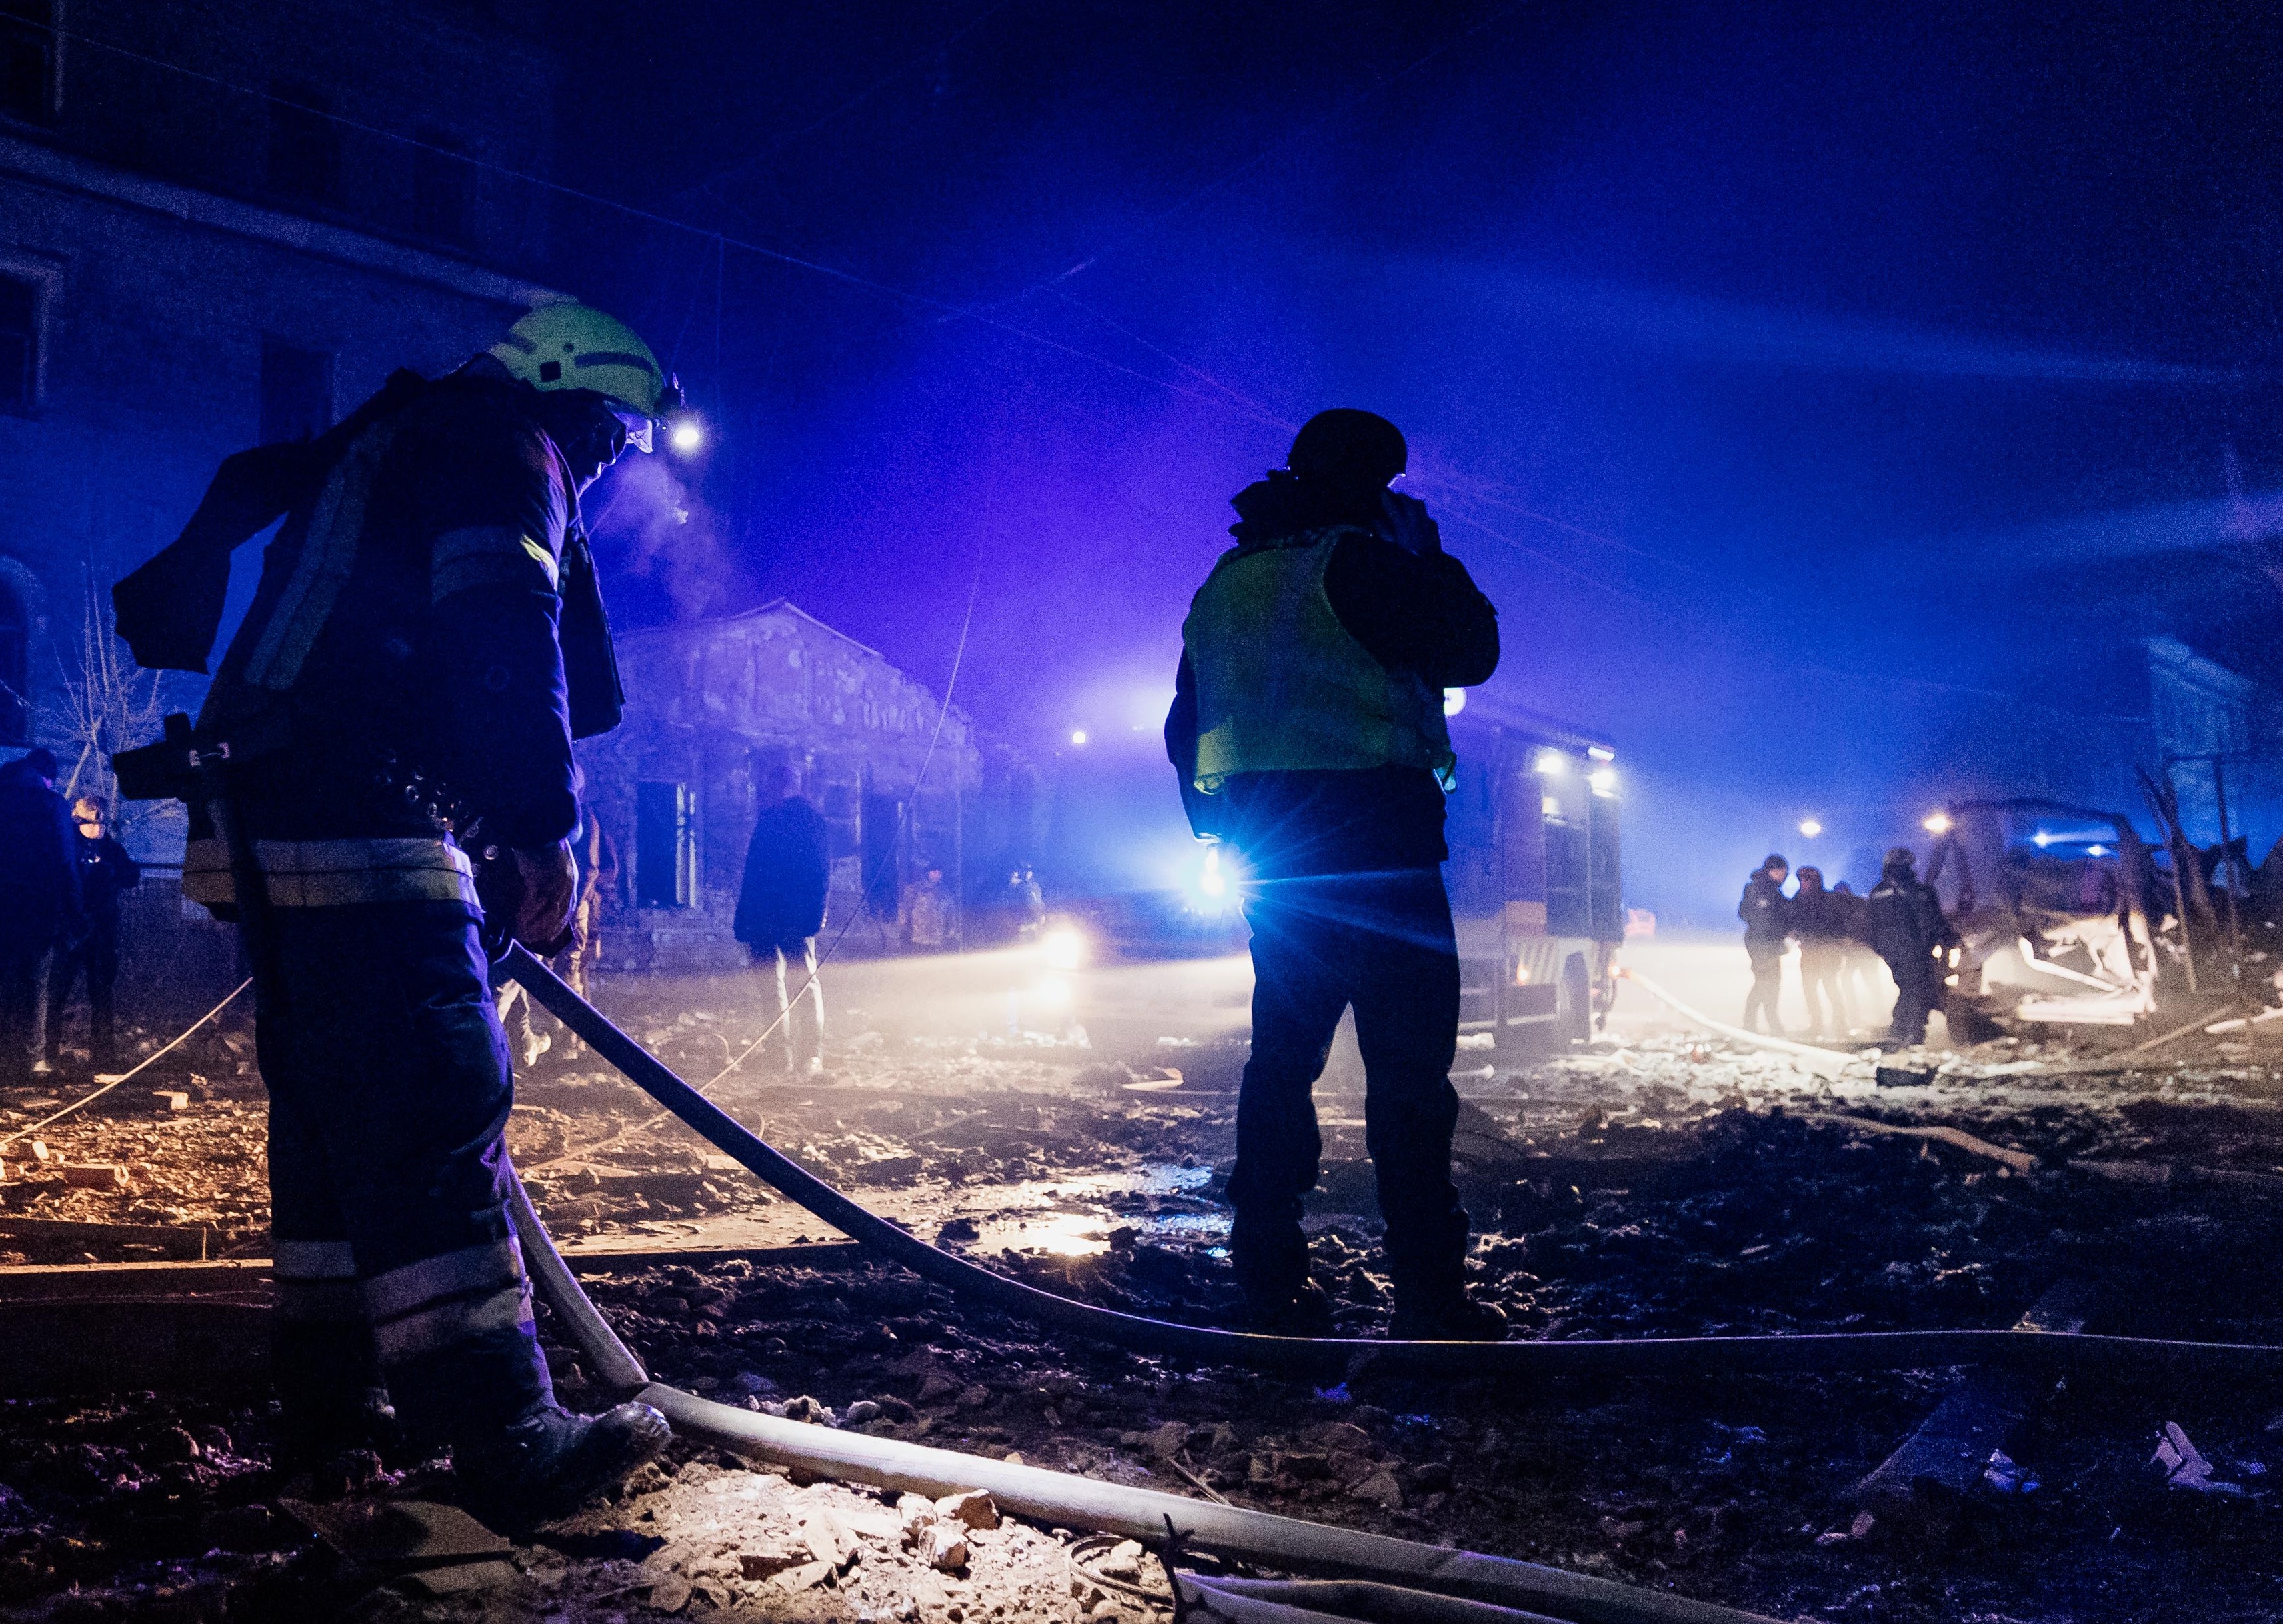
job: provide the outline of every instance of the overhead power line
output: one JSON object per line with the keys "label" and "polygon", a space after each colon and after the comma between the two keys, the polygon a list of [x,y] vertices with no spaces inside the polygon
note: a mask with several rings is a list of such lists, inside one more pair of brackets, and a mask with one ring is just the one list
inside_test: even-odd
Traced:
{"label": "overhead power line", "polygon": [[[1059,285],[1140,239],[1210,194],[1519,9],[1525,0],[1515,0],[1444,39],[1394,72],[1358,90],[1322,116],[1226,171],[1120,238],[1049,279],[986,306],[964,305],[892,284],[864,275],[329,111],[308,108],[282,97],[137,50],[57,26],[54,35],[266,104],[293,106],[297,112],[410,149],[435,152],[479,169],[645,223],[711,241],[718,255],[730,248],[947,318],[969,321],[1237,416],[1289,431],[1294,426],[1236,389],[1075,300]],[[1592,541],[1632,553],[1662,567],[1718,580],[1705,571],[1603,533],[1481,493],[1445,490],[1440,495],[1452,517],[1512,549],[1646,611],[1691,625],[1706,625],[1698,616],[1659,606],[1448,505],[1451,498],[1473,499]],[[1002,319],[990,312],[1049,291],[1208,386],[1191,388]],[[1920,679],[1880,677],[1878,680],[2032,703],[2024,696]],[[1870,675],[1803,664],[1804,672],[1852,680],[1874,680]],[[994,6],[960,32],[962,35],[997,13]]]}
{"label": "overhead power line", "polygon": [[729,167],[683,190],[680,197],[701,196],[777,155],[786,148],[845,115],[931,58],[941,55],[1007,9],[1014,0],[999,0],[944,39],[928,47],[876,80],[846,101],[809,123],[779,136],[761,152],[739,159]]}

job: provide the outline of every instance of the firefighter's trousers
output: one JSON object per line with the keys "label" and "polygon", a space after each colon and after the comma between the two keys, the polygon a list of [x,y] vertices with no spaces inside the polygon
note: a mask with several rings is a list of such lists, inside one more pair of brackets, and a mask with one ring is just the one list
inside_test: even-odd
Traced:
{"label": "firefighter's trousers", "polygon": [[1307,1277],[1301,1202],[1317,1181],[1321,1146],[1312,1095],[1343,1012],[1352,1006],[1367,1080],[1366,1145],[1375,1167],[1388,1266],[1399,1298],[1430,1306],[1460,1295],[1469,1221],[1451,1178],[1450,1156],[1459,1101],[1448,1076],[1455,1053],[1461,982],[1450,906],[1437,868],[1264,881],[1248,885],[1244,903],[1255,971],[1252,1045],[1238,1098],[1237,1157],[1227,1191],[1234,1211],[1231,1260],[1249,1298],[1271,1302],[1290,1295]]}
{"label": "firefighter's trousers", "polygon": [[483,1435],[552,1395],[546,1366],[536,1345],[527,1276],[504,1207],[511,1174],[503,1138],[513,1096],[506,1045],[487,988],[486,960],[465,905],[435,900],[274,909],[275,951],[256,985],[260,1064],[271,1097],[269,1160],[281,1357],[342,1370],[280,1368],[281,1393],[321,1403],[328,1388],[355,1387],[353,1348],[375,1350],[402,1424],[417,1439],[438,1442]]}
{"label": "firefighter's trousers", "polygon": [[1888,1040],[1903,1045],[1923,1043],[1929,1014],[1941,1006],[1942,989],[1941,979],[1929,952],[1888,962],[1897,990]]}

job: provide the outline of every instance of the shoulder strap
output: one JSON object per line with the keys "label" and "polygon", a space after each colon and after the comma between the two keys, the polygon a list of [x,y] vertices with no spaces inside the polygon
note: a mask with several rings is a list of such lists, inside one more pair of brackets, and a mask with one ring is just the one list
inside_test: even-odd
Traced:
{"label": "shoulder strap", "polygon": [[116,631],[129,644],[138,666],[206,673],[227,594],[230,556],[235,548],[316,495],[347,448],[373,423],[410,403],[428,385],[417,373],[401,369],[339,424],[311,440],[277,443],[237,454],[224,460],[191,519],[177,539],[112,588]]}

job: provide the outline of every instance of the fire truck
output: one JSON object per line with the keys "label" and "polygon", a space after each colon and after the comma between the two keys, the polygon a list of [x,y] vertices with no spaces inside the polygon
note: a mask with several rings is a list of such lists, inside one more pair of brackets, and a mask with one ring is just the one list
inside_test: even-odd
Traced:
{"label": "fire truck", "polygon": [[1499,1049],[1524,1051],[1588,1039],[1602,1025],[1614,998],[1617,951],[1624,936],[1620,852],[1620,782],[1614,749],[1604,740],[1567,724],[1476,692],[1455,690],[1446,703],[1458,774],[1446,807],[1450,859],[1445,870],[1456,923],[1462,982],[1461,1032],[1493,1034]]}

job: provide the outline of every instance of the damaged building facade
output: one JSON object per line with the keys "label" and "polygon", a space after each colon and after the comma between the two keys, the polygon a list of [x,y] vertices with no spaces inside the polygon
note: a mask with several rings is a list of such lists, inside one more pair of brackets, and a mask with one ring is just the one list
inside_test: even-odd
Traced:
{"label": "damaged building facade", "polygon": [[[288,8],[191,0],[160,7],[110,0],[21,0],[0,7],[0,760],[35,743],[55,750],[70,789],[107,792],[106,752],[154,736],[164,711],[198,709],[201,678],[138,674],[110,633],[106,587],[174,537],[223,457],[249,447],[325,429],[402,366],[440,374],[484,346],[521,308],[555,296],[525,274],[549,239],[542,197],[506,172],[544,173],[549,163],[558,68],[535,4],[370,8],[329,0]],[[212,996],[237,977],[235,933],[179,903],[175,882],[184,825],[177,803],[129,804],[120,831],[146,873],[127,904],[123,1010]],[[238,560],[242,599],[259,561],[251,545]]]}
{"label": "damaged building facade", "polygon": [[2211,639],[2202,648],[2178,635],[2158,635],[2147,641],[2155,758],[2168,768],[2179,794],[2181,812],[2192,838],[2207,844],[2221,841],[2224,807],[2227,836],[2246,838],[2250,861],[2256,865],[2283,834],[2283,679],[2266,645],[2271,632],[2245,648],[2230,639]]}
{"label": "damaged building facade", "polygon": [[[829,827],[833,862],[827,931],[848,928],[842,952],[890,952],[901,942],[898,924],[905,885],[936,866],[970,898],[986,894],[990,877],[1033,854],[1041,812],[1036,770],[874,651],[782,600],[744,613],[632,632],[618,639],[627,708],[620,727],[579,747],[588,805],[621,854],[620,882],[605,905],[604,965],[618,971],[731,967],[744,958],[731,932],[745,852],[762,795],[779,767],[789,767]],[[983,922],[962,918],[962,939],[980,939]]]}
{"label": "damaged building facade", "polygon": [[[473,354],[525,306],[558,296],[500,268],[527,262],[544,242],[545,213],[532,190],[493,171],[546,167],[557,73],[534,5],[372,11],[332,1],[286,10],[203,3],[152,7],[101,0],[48,0],[0,10],[0,460],[9,499],[0,509],[0,749],[45,743],[85,782],[105,787],[99,756],[157,727],[146,677],[130,695],[100,656],[110,645],[104,588],[173,536],[226,455],[325,428],[404,366],[437,374]],[[140,856],[175,858],[180,820],[129,831]],[[199,680],[169,675],[164,708],[195,708]],[[369,127],[410,128],[417,117],[421,138],[393,141]]]}

